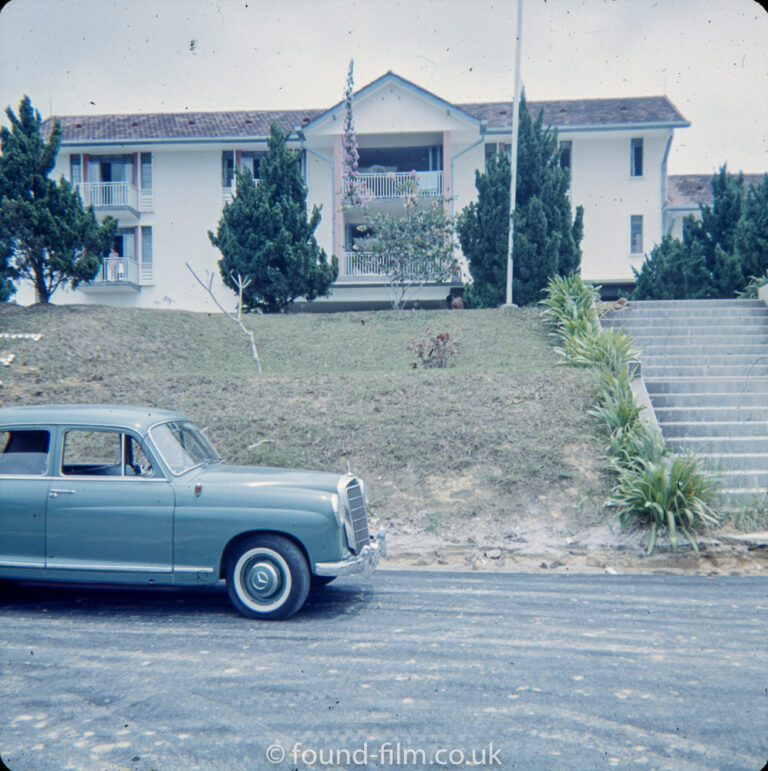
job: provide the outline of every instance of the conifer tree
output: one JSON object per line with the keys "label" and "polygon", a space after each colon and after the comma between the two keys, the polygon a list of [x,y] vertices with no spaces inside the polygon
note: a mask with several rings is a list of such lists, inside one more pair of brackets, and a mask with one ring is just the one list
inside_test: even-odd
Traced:
{"label": "conifer tree", "polygon": [[320,221],[320,209],[314,206],[310,217],[307,211],[307,189],[301,173],[299,155],[287,149],[287,136],[273,123],[266,156],[260,163],[258,185],[248,170],[238,172],[236,193],[231,203],[225,206],[216,233],[209,231],[209,239],[222,253],[219,268],[225,284],[238,292],[238,275],[244,281],[250,279],[250,283],[244,292],[243,301],[246,308],[271,313],[282,312],[296,299],[302,297],[311,300],[327,295],[338,274],[338,262],[335,256],[329,262],[325,252],[318,246],[314,233]]}
{"label": "conifer tree", "polygon": [[72,288],[95,277],[102,261],[112,245],[117,222],[109,216],[99,225],[91,207],[84,209],[78,192],[63,178],[57,183],[47,177],[55,166],[62,131],[56,120],[47,142],[42,136],[40,114],[34,110],[28,97],[24,97],[19,106],[18,116],[9,108],[5,111],[12,127],[0,129],[0,295],[0,299],[7,299],[12,288],[9,280],[20,278],[33,283],[39,302],[46,304],[61,285],[68,282]]}
{"label": "conifer tree", "polygon": [[742,215],[737,225],[734,237],[735,249],[742,266],[742,271],[745,278],[763,276],[768,270],[768,174],[765,174],[761,184],[750,186],[744,199]]}
{"label": "conifer tree", "polygon": [[[544,127],[542,114],[532,121],[524,94],[520,104],[515,216],[513,296],[515,302],[522,305],[538,301],[549,278],[555,274],[565,275],[579,270],[581,257],[579,245],[583,234],[583,208],[578,206],[573,219],[567,193],[571,179],[568,170],[560,167],[556,131]],[[469,204],[459,216],[458,231],[463,253],[468,260],[473,282],[466,292],[471,305],[486,307],[499,305],[505,300],[508,242],[510,167],[509,158],[489,160],[486,174],[476,173],[477,202]]]}

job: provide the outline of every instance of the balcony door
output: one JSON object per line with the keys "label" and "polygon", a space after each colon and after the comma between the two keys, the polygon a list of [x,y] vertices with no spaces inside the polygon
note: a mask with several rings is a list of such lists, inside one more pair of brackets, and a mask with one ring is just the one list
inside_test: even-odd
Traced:
{"label": "balcony door", "polygon": [[121,155],[119,156],[93,156],[89,159],[88,168],[88,182],[127,182],[133,185],[134,179],[134,161],[132,155]]}

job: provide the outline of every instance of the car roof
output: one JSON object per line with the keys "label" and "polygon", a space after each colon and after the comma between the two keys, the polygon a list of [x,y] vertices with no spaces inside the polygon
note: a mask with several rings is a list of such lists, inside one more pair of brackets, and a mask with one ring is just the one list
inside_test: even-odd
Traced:
{"label": "car roof", "polygon": [[101,427],[131,428],[143,434],[154,424],[170,420],[189,419],[180,412],[146,407],[116,405],[31,405],[15,407],[0,408],[0,428],[4,427],[9,428],[14,426],[77,425]]}

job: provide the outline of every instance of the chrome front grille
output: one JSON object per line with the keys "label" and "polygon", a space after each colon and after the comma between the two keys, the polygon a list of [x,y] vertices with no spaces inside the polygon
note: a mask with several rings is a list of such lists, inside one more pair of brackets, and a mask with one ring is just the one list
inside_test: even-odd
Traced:
{"label": "chrome front grille", "polygon": [[353,531],[352,536],[353,541],[350,545],[356,553],[359,553],[363,546],[369,543],[370,539],[369,534],[365,499],[362,487],[358,479],[353,479],[346,485],[346,492],[347,506]]}

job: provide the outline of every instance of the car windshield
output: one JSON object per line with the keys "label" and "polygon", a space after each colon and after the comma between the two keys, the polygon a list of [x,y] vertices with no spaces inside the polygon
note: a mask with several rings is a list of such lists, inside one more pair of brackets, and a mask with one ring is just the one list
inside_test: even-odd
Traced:
{"label": "car windshield", "polygon": [[166,464],[174,474],[179,475],[197,466],[212,462],[221,461],[220,457],[200,429],[190,422],[168,422],[153,427],[150,431],[150,436]]}

